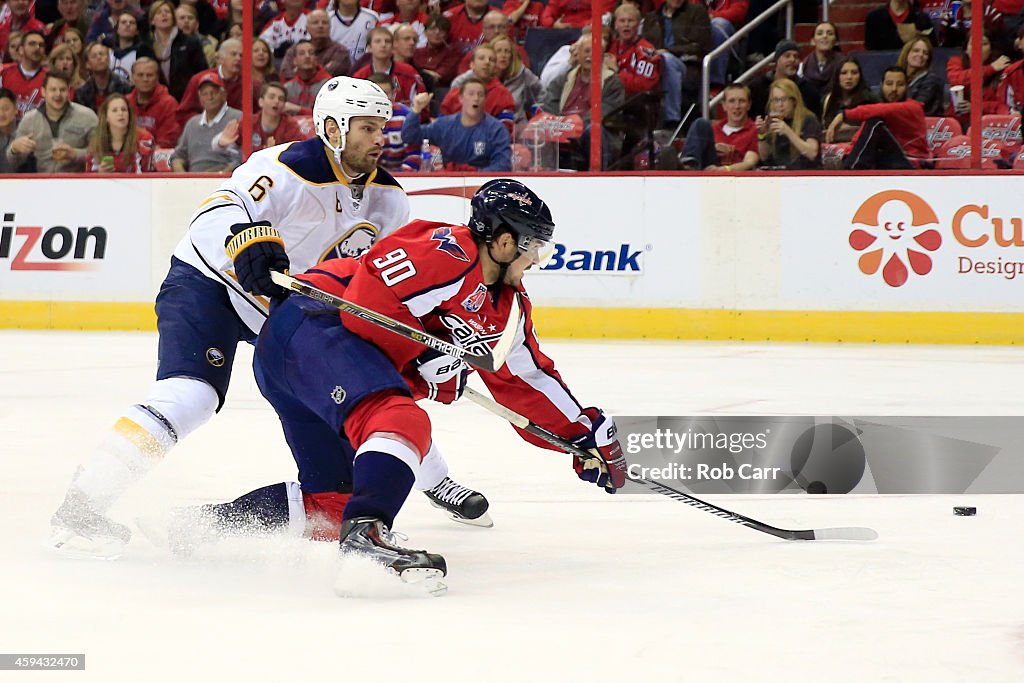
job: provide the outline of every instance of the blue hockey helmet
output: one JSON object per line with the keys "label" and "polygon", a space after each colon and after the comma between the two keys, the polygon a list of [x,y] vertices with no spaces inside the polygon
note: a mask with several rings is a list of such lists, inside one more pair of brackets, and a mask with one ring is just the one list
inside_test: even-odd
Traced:
{"label": "blue hockey helmet", "polygon": [[553,238],[554,224],[550,211],[545,202],[531,190],[519,181],[508,179],[495,179],[487,182],[478,189],[471,201],[471,215],[468,226],[474,234],[488,242],[491,241],[500,228],[505,227],[517,235],[533,237],[548,241]]}
{"label": "blue hockey helmet", "polygon": [[512,232],[517,238],[520,251],[530,254],[536,261],[540,254],[549,250],[555,226],[549,209],[544,201],[536,194],[519,181],[508,179],[495,179],[487,182],[478,189],[471,201],[471,214],[468,226],[472,232],[486,243],[490,243],[502,228]]}

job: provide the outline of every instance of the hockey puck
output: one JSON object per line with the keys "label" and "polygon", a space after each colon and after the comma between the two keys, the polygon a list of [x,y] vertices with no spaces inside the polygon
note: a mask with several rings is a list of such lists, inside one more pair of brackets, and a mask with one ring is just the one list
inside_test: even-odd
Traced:
{"label": "hockey puck", "polygon": [[953,509],[955,516],[975,516],[977,511],[977,507],[955,506]]}

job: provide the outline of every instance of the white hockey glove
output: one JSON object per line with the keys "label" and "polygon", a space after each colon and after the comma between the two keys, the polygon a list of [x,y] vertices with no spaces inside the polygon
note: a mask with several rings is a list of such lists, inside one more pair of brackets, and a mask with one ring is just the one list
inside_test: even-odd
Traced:
{"label": "white hockey glove", "polygon": [[428,391],[427,398],[446,404],[452,403],[461,397],[467,382],[469,367],[463,360],[431,350],[424,353],[416,359],[417,369],[419,373],[428,385]]}

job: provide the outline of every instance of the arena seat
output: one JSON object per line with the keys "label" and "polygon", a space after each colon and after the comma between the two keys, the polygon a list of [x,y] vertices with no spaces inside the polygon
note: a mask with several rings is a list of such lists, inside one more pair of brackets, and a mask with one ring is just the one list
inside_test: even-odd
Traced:
{"label": "arena seat", "polygon": [[164,148],[156,147],[153,151],[152,163],[154,172],[172,172],[170,160],[174,152],[174,148]]}
{"label": "arena seat", "polygon": [[966,169],[970,168],[971,147],[969,138],[961,133],[941,142],[935,149],[935,169]]}
{"label": "arena seat", "polygon": [[934,150],[954,137],[963,135],[963,131],[959,122],[955,117],[926,117],[927,138],[928,144],[930,149]]}
{"label": "arena seat", "polygon": [[992,140],[1001,143],[1003,149],[1007,155],[1018,151],[1022,144],[1021,123],[1021,117],[1018,113],[1011,115],[982,115],[982,140],[986,141]]}
{"label": "arena seat", "polygon": [[[971,165],[971,155],[972,149],[969,136],[958,134],[935,149],[935,169],[969,169]],[[984,140],[982,146],[982,169],[996,169],[1002,167],[996,162],[1009,157],[1009,152],[999,140]]]}

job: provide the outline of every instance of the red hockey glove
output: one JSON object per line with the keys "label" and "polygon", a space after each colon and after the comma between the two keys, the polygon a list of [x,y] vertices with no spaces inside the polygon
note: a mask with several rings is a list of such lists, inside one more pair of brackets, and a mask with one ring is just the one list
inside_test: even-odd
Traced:
{"label": "red hockey glove", "polygon": [[469,368],[467,364],[460,359],[430,350],[420,355],[416,360],[418,371],[428,386],[427,398],[446,404],[452,403],[460,398],[466,386]]}
{"label": "red hockey glove", "polygon": [[269,222],[264,221],[255,223],[243,223],[232,225],[230,229],[231,234],[226,240],[225,245],[227,253],[232,260],[238,281],[244,290],[258,296],[269,296],[282,297],[287,295],[288,291],[273,283],[270,274],[271,270],[286,272],[289,267],[289,261],[282,238],[276,229],[271,226]]}
{"label": "red hockey glove", "polygon": [[591,426],[590,431],[574,440],[573,444],[594,454],[595,458],[585,459],[573,455],[573,465],[578,477],[583,480],[604,488],[607,493],[614,494],[616,490],[623,487],[627,478],[627,464],[622,452],[621,446],[616,436],[617,430],[612,418],[597,408],[590,407],[583,410],[583,415],[589,419]]}

